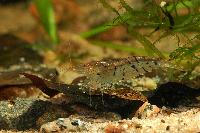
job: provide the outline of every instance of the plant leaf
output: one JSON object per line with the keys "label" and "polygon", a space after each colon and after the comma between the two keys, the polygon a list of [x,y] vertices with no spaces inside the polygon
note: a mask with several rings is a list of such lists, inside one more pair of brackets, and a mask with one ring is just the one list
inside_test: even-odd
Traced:
{"label": "plant leaf", "polygon": [[42,23],[44,28],[48,34],[51,39],[51,41],[55,44],[57,44],[59,41],[57,33],[57,29],[55,20],[54,11],[52,5],[51,0],[35,0],[33,1],[36,6],[37,9],[40,16],[41,23]]}

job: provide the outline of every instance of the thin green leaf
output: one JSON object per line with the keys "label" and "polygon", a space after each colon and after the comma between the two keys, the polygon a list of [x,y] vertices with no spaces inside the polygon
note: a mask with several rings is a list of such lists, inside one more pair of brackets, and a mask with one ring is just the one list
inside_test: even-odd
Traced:
{"label": "thin green leaf", "polygon": [[134,36],[144,47],[150,54],[156,53],[154,54],[157,54],[159,57],[164,58],[166,57],[152,44],[147,38],[144,38],[146,37],[140,34],[140,33],[133,30],[128,29],[130,30],[129,31],[130,35]]}
{"label": "thin green leaf", "polygon": [[188,7],[193,7],[194,6],[192,2],[193,1],[187,0],[180,0],[176,5],[176,6],[174,9],[174,4],[169,4],[171,5],[167,6],[167,11],[171,12],[177,9]]}
{"label": "thin green leaf", "polygon": [[124,0],[120,0],[121,5],[126,9],[126,11],[133,15],[134,15],[134,11],[133,8],[128,5]]}
{"label": "thin green leaf", "polygon": [[91,29],[88,31],[81,33],[80,36],[84,38],[88,38],[96,35],[109,30],[116,26],[121,24],[123,23],[122,20],[125,21],[129,19],[130,19],[130,14],[125,13],[123,14],[119,17],[117,17],[114,21],[105,23],[106,24],[103,24],[92,29]]}
{"label": "thin green leaf", "polygon": [[88,38],[96,35],[103,32],[108,31],[108,30],[113,28],[115,26],[110,23],[106,23],[106,24],[101,25],[90,30],[82,33],[79,35],[84,38]]}
{"label": "thin green leaf", "polygon": [[107,0],[100,0],[100,1],[103,5],[105,8],[109,9],[114,12],[118,15],[120,16],[119,12],[114,8],[107,2],[105,1]]}
{"label": "thin green leaf", "polygon": [[39,13],[41,22],[42,23],[44,28],[48,34],[51,39],[51,41],[55,44],[57,44],[59,40],[58,37],[57,33],[57,29],[55,20],[54,11],[52,5],[51,0],[35,0],[33,1],[36,6],[37,9]]}
{"label": "thin green leaf", "polygon": [[141,48],[137,48],[129,46],[128,46],[121,44],[117,44],[112,42],[106,41],[93,40],[89,42],[93,43],[91,44],[97,45],[103,47],[110,48],[116,50],[122,51],[134,54],[135,55],[148,55],[145,50]]}
{"label": "thin green leaf", "polygon": [[[89,41],[94,45],[97,45],[103,47],[110,48],[114,50],[117,50],[130,53],[135,55],[142,56],[147,56],[148,54],[145,49],[141,48],[139,48],[128,46],[124,44],[115,43],[108,41],[92,40]],[[169,53],[164,52],[162,53],[166,56],[169,56]]]}

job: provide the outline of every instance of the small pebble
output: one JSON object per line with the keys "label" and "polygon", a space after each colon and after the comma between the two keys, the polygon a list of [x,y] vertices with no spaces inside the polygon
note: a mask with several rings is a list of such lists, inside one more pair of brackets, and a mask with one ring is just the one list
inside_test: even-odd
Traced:
{"label": "small pebble", "polygon": [[74,126],[81,126],[82,124],[82,122],[78,119],[79,120],[75,120],[70,123]]}
{"label": "small pebble", "polygon": [[25,58],[23,57],[21,57],[20,60],[20,62],[25,62]]}
{"label": "small pebble", "polygon": [[170,130],[170,126],[167,126],[166,129],[168,132]]}
{"label": "small pebble", "polygon": [[164,123],[166,122],[162,119],[161,122]]}

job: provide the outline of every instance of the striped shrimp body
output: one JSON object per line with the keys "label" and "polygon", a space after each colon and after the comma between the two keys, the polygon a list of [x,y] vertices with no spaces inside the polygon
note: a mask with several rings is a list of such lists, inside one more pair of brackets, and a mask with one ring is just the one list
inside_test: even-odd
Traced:
{"label": "striped shrimp body", "polygon": [[[94,61],[83,65],[76,70],[86,76],[86,78],[79,83],[80,87],[83,86],[82,88],[90,88],[90,90],[88,91],[95,92],[100,90],[101,91],[105,91],[108,89],[118,88],[115,86],[125,86],[131,88],[132,88],[137,91],[146,91],[151,90],[157,88],[157,84],[163,83],[168,81],[167,75],[167,71],[169,67],[171,67],[167,60],[165,61],[158,58],[142,57],[137,57],[133,56],[133,57],[124,58],[112,59],[106,59],[98,61]],[[86,91],[88,90],[83,90]]]}

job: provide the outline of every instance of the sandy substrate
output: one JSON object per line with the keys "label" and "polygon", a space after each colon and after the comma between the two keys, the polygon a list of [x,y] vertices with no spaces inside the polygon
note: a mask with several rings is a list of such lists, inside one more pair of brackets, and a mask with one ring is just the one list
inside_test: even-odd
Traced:
{"label": "sandy substrate", "polygon": [[190,110],[185,112],[177,113],[172,113],[169,115],[157,114],[159,115],[155,116],[144,119],[133,118],[129,120],[123,120],[112,122],[109,121],[103,122],[97,119],[93,121],[85,119],[86,120],[77,117],[61,118],[55,121],[45,124],[40,128],[40,132],[72,132],[89,133],[87,132],[96,133],[105,133],[103,132],[110,133],[119,133],[123,132],[127,133],[140,132],[147,132],[145,133],[152,132],[160,133],[162,132],[187,133],[191,133],[200,132],[200,109],[192,109]]}
{"label": "sandy substrate", "polygon": [[[6,130],[1,130],[0,132],[6,133],[23,132],[31,133],[34,132],[48,133],[57,132],[63,132],[96,133],[138,133],[142,132],[147,133],[159,133],[163,132],[182,133],[195,133],[200,132],[200,108],[199,104],[190,104],[190,107],[183,106],[179,106],[176,108],[171,109],[163,106],[162,109],[158,108],[156,105],[152,105],[148,103],[144,104],[144,111],[140,113],[139,117],[134,117],[130,119],[125,119],[121,120],[121,118],[119,114],[112,112],[101,112],[97,110],[95,111],[80,105],[71,105],[73,106],[64,105],[69,108],[74,107],[75,113],[70,114],[67,110],[63,110],[60,105],[56,105],[47,101],[28,99],[17,99],[14,105],[8,102],[1,102],[1,115],[0,120],[1,129],[8,129]],[[34,125],[35,121],[38,126],[33,129],[29,129]]]}

